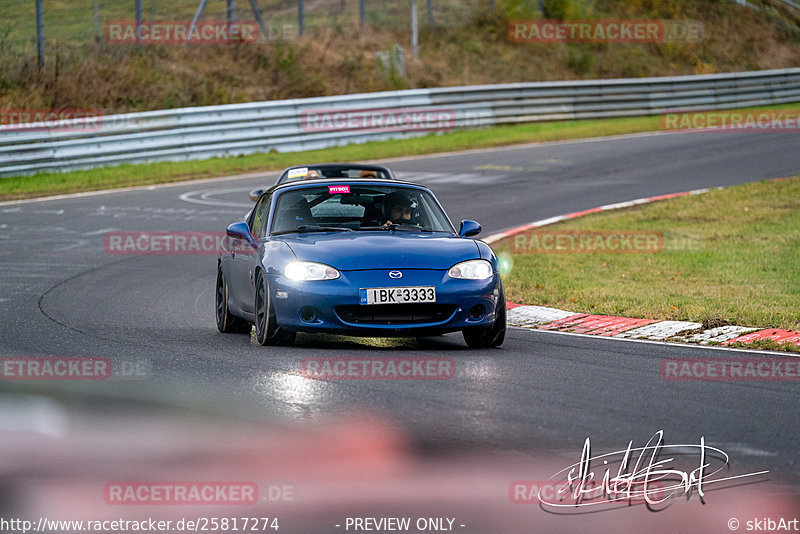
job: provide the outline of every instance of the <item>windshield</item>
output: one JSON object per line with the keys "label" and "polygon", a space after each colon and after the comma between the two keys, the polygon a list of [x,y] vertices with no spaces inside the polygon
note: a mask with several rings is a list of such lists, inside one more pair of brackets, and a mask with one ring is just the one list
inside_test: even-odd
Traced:
{"label": "windshield", "polygon": [[280,194],[276,204],[271,233],[275,235],[295,232],[314,231],[391,231],[444,232],[453,233],[453,229],[444,213],[431,194],[423,190],[407,187],[343,184],[339,185],[326,185],[295,190]]}

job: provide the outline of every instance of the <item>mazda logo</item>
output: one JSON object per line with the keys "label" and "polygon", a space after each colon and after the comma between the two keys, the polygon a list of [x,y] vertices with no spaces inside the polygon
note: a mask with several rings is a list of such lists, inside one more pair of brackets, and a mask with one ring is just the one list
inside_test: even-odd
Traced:
{"label": "mazda logo", "polygon": [[389,277],[393,279],[398,279],[402,277],[403,275],[403,273],[399,271],[395,270],[389,272]]}

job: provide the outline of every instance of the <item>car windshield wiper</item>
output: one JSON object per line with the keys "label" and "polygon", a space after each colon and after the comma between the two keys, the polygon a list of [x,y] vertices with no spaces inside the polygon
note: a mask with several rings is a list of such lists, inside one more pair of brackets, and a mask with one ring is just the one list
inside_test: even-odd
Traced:
{"label": "car windshield wiper", "polygon": [[292,233],[321,232],[336,231],[354,231],[350,228],[344,227],[327,226],[307,225],[303,225],[291,230],[286,230],[277,232],[273,232],[272,235],[282,235]]}
{"label": "car windshield wiper", "polygon": [[367,226],[358,228],[358,230],[370,231],[391,230],[407,231],[428,232],[433,232],[433,229],[423,228],[418,226],[410,225],[402,225],[393,223],[388,225],[378,226]]}

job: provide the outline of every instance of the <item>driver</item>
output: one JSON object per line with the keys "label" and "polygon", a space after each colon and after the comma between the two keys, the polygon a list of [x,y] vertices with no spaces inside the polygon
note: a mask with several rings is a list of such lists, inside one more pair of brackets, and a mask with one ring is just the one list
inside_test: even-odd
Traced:
{"label": "driver", "polygon": [[382,226],[387,226],[393,224],[412,224],[412,219],[414,203],[406,194],[395,192],[387,195],[383,203],[383,214],[386,221]]}

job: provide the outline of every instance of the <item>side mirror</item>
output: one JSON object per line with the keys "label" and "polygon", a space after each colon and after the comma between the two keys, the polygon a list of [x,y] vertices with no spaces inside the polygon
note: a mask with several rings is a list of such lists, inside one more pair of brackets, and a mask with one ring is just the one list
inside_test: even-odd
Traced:
{"label": "side mirror", "polygon": [[266,189],[260,188],[259,189],[255,189],[249,192],[249,199],[254,202],[258,200],[265,190]]}
{"label": "side mirror", "polygon": [[462,220],[460,226],[459,235],[463,237],[469,237],[474,236],[480,233],[482,229],[481,225],[475,221],[471,220]]}
{"label": "side mirror", "polygon": [[253,244],[253,240],[246,222],[241,221],[230,224],[227,228],[226,231],[227,236],[231,238],[247,241],[248,243]]}

